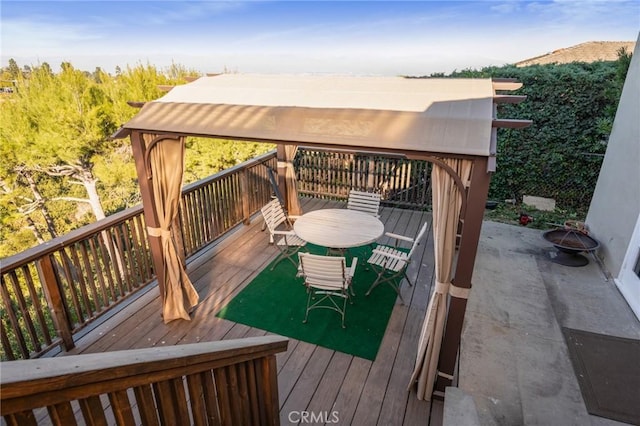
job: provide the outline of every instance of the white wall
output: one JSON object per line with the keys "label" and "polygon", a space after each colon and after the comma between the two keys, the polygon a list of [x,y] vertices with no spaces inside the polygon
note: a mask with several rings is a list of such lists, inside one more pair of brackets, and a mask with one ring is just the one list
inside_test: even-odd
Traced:
{"label": "white wall", "polygon": [[600,173],[586,220],[592,236],[602,243],[600,253],[608,270],[614,277],[618,275],[637,219],[640,212],[640,37],[639,35],[628,72]]}

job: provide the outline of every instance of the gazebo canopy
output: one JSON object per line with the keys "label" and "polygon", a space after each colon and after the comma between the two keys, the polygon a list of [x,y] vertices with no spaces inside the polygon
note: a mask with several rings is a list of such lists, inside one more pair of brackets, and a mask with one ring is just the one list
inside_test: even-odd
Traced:
{"label": "gazebo canopy", "polygon": [[496,119],[497,103],[521,103],[525,96],[498,95],[496,91],[518,89],[522,84],[507,80],[477,79],[415,79],[396,77],[360,77],[297,75],[257,75],[228,74],[211,77],[203,77],[185,85],[173,87],[163,98],[145,103],[137,114],[114,137],[130,135],[140,186],[150,246],[162,296],[165,321],[181,318],[189,319],[189,311],[197,302],[198,296],[189,280],[179,249],[177,223],[184,163],[185,136],[203,136],[278,143],[278,168],[284,193],[290,207],[297,201],[293,165],[297,145],[393,153],[432,162],[433,225],[436,280],[422,330],[412,383],[417,382],[417,397],[431,399],[431,394],[444,396],[444,390],[452,381],[491,174],[494,169],[498,127],[520,128],[528,126],[531,121]]}
{"label": "gazebo canopy", "polygon": [[[361,77],[339,76],[225,74],[211,77],[202,77],[188,84],[174,87],[165,96],[145,104],[137,115],[123,126],[125,131],[137,130],[153,133],[171,133],[303,144],[311,144],[399,152],[407,151],[480,156],[492,156],[491,130],[494,123],[494,100],[496,83],[490,79],[416,79],[397,77]],[[512,83],[502,83],[505,89],[518,88]]]}

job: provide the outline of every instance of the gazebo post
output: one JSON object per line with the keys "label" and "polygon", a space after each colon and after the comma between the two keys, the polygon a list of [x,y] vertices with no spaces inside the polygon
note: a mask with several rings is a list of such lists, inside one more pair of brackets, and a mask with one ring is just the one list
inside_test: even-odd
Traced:
{"label": "gazebo post", "polygon": [[[148,178],[145,162],[145,155],[146,147],[141,131],[133,130],[130,136],[140,190],[141,194],[145,223],[147,228],[158,228],[159,226],[155,204],[155,198],[152,190],[151,181],[154,177]],[[151,254],[160,294],[161,304],[164,304],[164,260],[160,237],[147,234]]]}
{"label": "gazebo post", "polygon": [[[490,181],[491,173],[487,171],[488,159],[484,157],[477,157],[474,161],[470,185],[467,192],[467,208],[463,220],[463,225],[454,277],[452,282],[455,287],[470,289],[473,272]],[[467,303],[467,299],[451,296],[446,321],[446,325],[441,348],[438,365],[438,374],[435,385],[434,394],[440,397],[444,397],[445,388],[452,384]]]}

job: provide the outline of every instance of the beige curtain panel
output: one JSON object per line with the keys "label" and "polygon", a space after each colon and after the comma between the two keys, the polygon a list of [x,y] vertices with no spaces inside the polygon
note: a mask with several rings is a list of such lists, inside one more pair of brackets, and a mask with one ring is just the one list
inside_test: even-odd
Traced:
{"label": "beige curtain panel", "polygon": [[[178,319],[190,320],[189,311],[198,303],[199,297],[186,272],[184,262],[177,244],[180,229],[176,226],[180,202],[183,177],[184,161],[184,138],[178,139],[163,139],[152,146],[149,156],[149,164],[152,178],[151,182],[154,196],[159,228],[148,228],[150,236],[160,237],[164,262],[164,270],[163,319],[165,323]],[[145,140],[147,147],[155,135],[145,135]]]}
{"label": "beige curtain panel", "polygon": [[[409,390],[415,383],[416,387],[417,399],[430,401],[437,373],[438,361],[447,312],[449,291],[451,284],[456,246],[456,237],[462,204],[462,198],[467,194],[461,194],[453,179],[446,170],[434,163],[432,171],[432,196],[435,272],[435,288],[428,305],[419,341],[418,350],[415,367],[409,385]],[[472,161],[460,159],[441,159],[459,175],[466,187],[471,177]]]}

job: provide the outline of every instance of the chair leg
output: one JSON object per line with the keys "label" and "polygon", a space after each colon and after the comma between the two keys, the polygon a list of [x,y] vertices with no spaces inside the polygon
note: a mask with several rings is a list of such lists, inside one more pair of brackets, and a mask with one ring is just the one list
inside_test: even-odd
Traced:
{"label": "chair leg", "polygon": [[303,319],[303,323],[307,323],[308,319],[309,310],[310,310],[309,306],[311,301],[313,290],[312,290],[308,288],[307,290],[308,294],[307,306],[304,321]]}
{"label": "chair leg", "polygon": [[284,250],[277,246],[279,251],[280,251],[280,255],[277,257],[270,270],[273,271],[275,267],[279,264],[281,260],[286,258],[293,263],[294,267],[298,268],[298,264],[294,258],[295,255],[300,251],[302,247],[297,247],[293,250],[289,249],[290,250],[284,249]]}
{"label": "chair leg", "polygon": [[287,259],[292,262],[292,263],[297,269],[298,265],[295,261],[290,255],[282,254],[277,258],[277,260],[272,266],[270,269],[272,272],[275,268],[282,260]]}
{"label": "chair leg", "polygon": [[283,260],[286,258],[288,258],[285,253],[281,252],[273,263],[273,264],[270,269],[272,272],[278,264]]}
{"label": "chair leg", "polygon": [[413,284],[409,278],[406,272],[406,269],[404,273],[404,275],[403,273],[405,279],[406,279],[409,285],[409,286],[413,286]]}
{"label": "chair leg", "polygon": [[[270,233],[269,238],[269,243],[270,245],[274,244],[274,238],[273,234]],[[262,226],[261,227],[261,232],[263,232],[266,230],[267,226],[266,222],[263,222]]]}
{"label": "chair leg", "polygon": [[338,248],[334,248],[328,247],[326,253],[327,256],[342,256],[346,258],[346,255],[348,251],[347,249]]}
{"label": "chair leg", "polygon": [[[403,271],[403,275],[400,280],[396,284],[395,280],[400,274],[398,273],[385,277],[384,278],[385,270],[381,270],[378,274],[376,279],[369,289],[364,295],[369,296],[372,290],[380,284],[386,282],[395,290],[403,305],[404,305],[404,301],[401,292],[401,286],[402,282],[407,275]],[[407,276],[407,280],[411,286],[412,285],[410,281]]]}
{"label": "chair leg", "polygon": [[369,296],[371,292],[381,281],[382,274],[385,272],[381,271],[378,275],[376,279],[365,294],[367,296]]}
{"label": "chair leg", "polygon": [[399,285],[396,287],[394,287],[397,293],[399,298],[402,305],[405,305],[405,303],[401,293],[400,287]]}
{"label": "chair leg", "polygon": [[[307,288],[308,293],[307,306],[303,323],[307,323],[309,312],[314,309],[330,309],[340,314],[342,328],[346,328],[345,320],[347,303],[347,298],[351,304],[351,300],[347,291],[340,295],[336,294],[331,294],[325,291],[319,291],[317,292],[311,288]],[[338,297],[339,295],[343,300],[343,305],[340,309],[339,303],[332,297]],[[312,299],[314,299],[318,296],[318,299],[312,303]]]}

